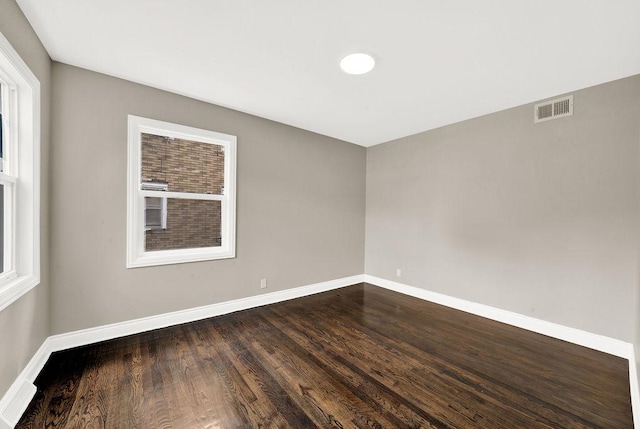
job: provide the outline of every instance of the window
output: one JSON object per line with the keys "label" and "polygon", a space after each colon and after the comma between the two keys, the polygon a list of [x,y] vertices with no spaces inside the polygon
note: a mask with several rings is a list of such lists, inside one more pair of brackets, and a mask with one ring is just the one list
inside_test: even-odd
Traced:
{"label": "window", "polygon": [[128,217],[127,234],[127,264],[128,268],[209,260],[235,257],[235,193],[236,137],[229,135],[135,116],[129,115]]}
{"label": "window", "polygon": [[2,34],[0,34],[0,311],[39,283],[40,279],[39,253],[40,249],[40,217],[39,213],[40,203],[40,163],[40,86],[36,78]]}

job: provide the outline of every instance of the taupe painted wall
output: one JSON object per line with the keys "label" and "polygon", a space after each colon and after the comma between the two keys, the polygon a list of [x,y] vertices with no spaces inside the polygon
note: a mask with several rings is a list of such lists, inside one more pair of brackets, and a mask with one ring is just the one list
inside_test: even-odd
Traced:
{"label": "taupe painted wall", "polygon": [[[51,254],[52,310],[52,332],[60,333],[316,283],[362,273],[364,264],[365,148],[213,105],[66,65],[53,63],[53,137],[57,147],[52,156]],[[237,135],[238,139],[237,214],[237,255],[235,259],[132,269],[125,269],[127,133],[127,114],[132,114]],[[268,289],[259,289],[260,278],[268,278]]]}
{"label": "taupe painted wall", "polygon": [[[639,209],[640,75],[575,92],[575,115],[539,124],[533,124],[533,105],[522,106],[369,148],[367,154],[366,273],[453,296],[630,342],[634,340],[635,301],[638,291],[639,231],[640,213]],[[396,268],[402,268],[402,278],[396,278]]]}
{"label": "taupe painted wall", "polygon": [[49,152],[49,128],[50,78],[51,60],[23,14],[13,0],[0,0],[0,31],[11,44],[39,80],[41,85],[41,150],[41,194],[41,284],[0,312],[0,399],[49,334],[48,276],[48,218],[49,170],[48,166]]}

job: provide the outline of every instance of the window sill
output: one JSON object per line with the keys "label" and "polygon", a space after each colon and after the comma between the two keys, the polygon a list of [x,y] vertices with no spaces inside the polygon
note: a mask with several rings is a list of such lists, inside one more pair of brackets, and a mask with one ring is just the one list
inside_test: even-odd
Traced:
{"label": "window sill", "polygon": [[227,249],[216,247],[211,248],[204,248],[173,250],[165,250],[149,252],[145,252],[138,256],[130,254],[127,262],[127,268],[132,268],[152,266],[166,265],[213,260],[235,258],[235,251],[231,249]]}
{"label": "window sill", "polygon": [[7,282],[0,285],[0,311],[2,311],[29,291],[40,283],[40,278],[32,274],[30,275],[24,275],[8,279]]}

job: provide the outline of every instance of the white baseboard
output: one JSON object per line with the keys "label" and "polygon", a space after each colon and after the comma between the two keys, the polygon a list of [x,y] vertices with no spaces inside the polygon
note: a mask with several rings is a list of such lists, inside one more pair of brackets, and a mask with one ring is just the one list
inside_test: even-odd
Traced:
{"label": "white baseboard", "polygon": [[633,354],[633,345],[623,341],[546,321],[490,306],[461,299],[373,276],[365,275],[365,282],[381,287],[425,300],[476,315],[538,333],[620,357],[630,359]]}
{"label": "white baseboard", "polygon": [[363,282],[363,274],[349,277],[270,293],[199,307],[102,326],[52,336],[47,339],[51,342],[52,351],[58,351],[139,333],[217,316],[310,295],[354,284]]}
{"label": "white baseboard", "polygon": [[[52,352],[48,337],[36,352],[29,362],[5,394],[0,401],[0,429],[10,429],[14,427],[17,422],[14,419],[5,417],[6,411],[10,408],[20,408],[19,414],[22,415],[26,409],[32,397],[28,398],[20,397],[21,388],[26,383],[33,385],[33,382],[44,366]],[[12,415],[11,411],[9,414]]]}
{"label": "white baseboard", "polygon": [[[20,387],[26,383],[33,383],[52,353],[72,348],[166,327],[199,320],[306,296],[364,282],[364,275],[353,276],[275,292],[240,299],[194,308],[102,326],[51,336],[47,338],[0,401],[0,413],[10,405],[15,405]],[[0,416],[0,429],[11,428],[16,424],[5,419]],[[31,398],[18,405],[24,412]]]}

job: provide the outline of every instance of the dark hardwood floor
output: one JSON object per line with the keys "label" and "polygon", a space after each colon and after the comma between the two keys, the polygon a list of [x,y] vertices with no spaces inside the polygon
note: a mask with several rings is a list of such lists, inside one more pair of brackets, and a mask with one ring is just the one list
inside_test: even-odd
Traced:
{"label": "dark hardwood floor", "polygon": [[17,428],[251,428],[310,428],[314,427],[351,428],[633,428],[626,360],[368,285],[360,284],[334,291],[53,354],[36,382],[38,392]]}

